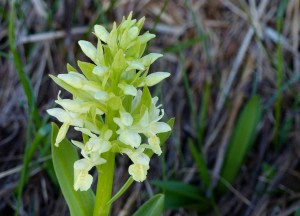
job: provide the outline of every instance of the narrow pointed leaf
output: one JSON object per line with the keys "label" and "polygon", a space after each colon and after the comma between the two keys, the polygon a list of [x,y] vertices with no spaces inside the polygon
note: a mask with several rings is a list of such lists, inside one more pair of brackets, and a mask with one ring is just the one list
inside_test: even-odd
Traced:
{"label": "narrow pointed leaf", "polygon": [[141,206],[133,215],[134,216],[158,216],[162,214],[164,206],[164,195],[162,194],[158,194],[154,196]]}
{"label": "narrow pointed leaf", "polygon": [[[230,184],[232,184],[241,167],[246,156],[251,147],[256,136],[257,127],[260,120],[261,116],[262,109],[260,99],[258,96],[254,96],[247,102],[239,117],[235,128],[231,137],[226,155],[225,154],[224,164],[221,171],[221,175],[224,180]],[[217,190],[219,192],[224,192],[226,189],[223,183],[219,183]]]}
{"label": "narrow pointed leaf", "polygon": [[191,208],[199,210],[203,210],[210,207],[209,199],[208,201],[202,194],[200,190],[196,187],[186,183],[175,181],[165,181],[167,182],[159,181],[153,181],[152,184],[158,187],[164,192],[165,196],[165,207],[170,209],[187,208]]}

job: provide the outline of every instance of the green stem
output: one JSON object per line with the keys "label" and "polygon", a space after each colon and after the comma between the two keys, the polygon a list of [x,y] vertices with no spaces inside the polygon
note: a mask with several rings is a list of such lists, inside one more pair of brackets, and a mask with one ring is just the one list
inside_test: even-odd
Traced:
{"label": "green stem", "polygon": [[111,204],[107,202],[111,199],[113,182],[114,172],[115,157],[115,153],[111,152],[108,152],[103,154],[103,158],[107,160],[107,162],[101,165],[97,166],[98,176],[98,177],[95,206],[94,209],[93,216],[108,216],[110,211],[110,208]]}

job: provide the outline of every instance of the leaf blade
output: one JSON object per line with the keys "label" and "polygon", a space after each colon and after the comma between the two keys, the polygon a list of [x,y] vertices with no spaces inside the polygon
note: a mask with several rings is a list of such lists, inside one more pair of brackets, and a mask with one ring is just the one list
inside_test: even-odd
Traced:
{"label": "leaf blade", "polygon": [[54,145],[56,137],[58,132],[58,128],[56,124],[52,123],[52,157],[55,172],[60,186],[63,194],[68,205],[70,212],[72,216],[87,216],[92,215],[94,206],[95,199],[95,195],[91,189],[85,192],[75,191],[73,187],[73,178],[74,174],[73,165],[76,160],[78,160],[78,156],[77,152],[70,142],[66,138],[60,143],[60,147],[55,147]]}
{"label": "leaf blade", "polygon": [[[259,96],[252,96],[246,104],[244,108],[239,116],[236,126],[232,135],[229,143],[227,152],[225,156],[224,163],[220,174],[224,180],[230,184],[233,182],[237,174],[240,169],[245,158],[252,145],[256,135],[256,129],[258,124],[261,117],[262,109]],[[224,185],[219,183],[216,191],[223,193],[226,189]]]}
{"label": "leaf blade", "polygon": [[162,214],[164,206],[164,199],[165,199],[163,194],[157,194],[151,198],[140,207],[133,215],[134,216],[158,216]]}

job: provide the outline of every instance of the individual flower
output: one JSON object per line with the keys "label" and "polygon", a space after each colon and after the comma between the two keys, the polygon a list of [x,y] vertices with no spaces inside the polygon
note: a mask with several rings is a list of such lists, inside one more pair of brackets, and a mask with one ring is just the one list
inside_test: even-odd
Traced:
{"label": "individual flower", "polygon": [[113,119],[115,123],[119,126],[119,130],[117,132],[119,135],[118,139],[125,144],[130,146],[134,148],[137,148],[141,143],[141,137],[139,134],[137,129],[132,125],[133,123],[133,119],[130,113],[126,112],[120,112],[120,117],[118,118],[116,117]]}
{"label": "individual flower", "polygon": [[83,128],[75,127],[74,129],[83,133],[84,134],[88,135],[89,137],[88,141],[84,144],[80,142],[73,140],[71,140],[74,145],[81,149],[81,153],[84,157],[89,159],[93,161],[98,161],[94,159],[94,158],[100,157],[102,153],[109,151],[111,147],[111,142],[108,140],[110,139],[112,135],[112,131],[108,129],[106,130],[98,136],[94,134],[89,130],[85,128]]}
{"label": "individual flower", "polygon": [[81,114],[76,113],[64,110],[65,109],[57,108],[47,109],[48,114],[53,116],[57,118],[59,121],[63,123],[58,132],[55,143],[55,146],[59,146],[59,144],[65,137],[70,125],[75,126],[82,127],[84,121],[81,115]]}
{"label": "individual flower", "polygon": [[129,173],[135,181],[141,182],[145,180],[147,175],[147,171],[149,168],[149,164],[150,160],[149,156],[144,153],[143,154],[144,148],[139,148],[135,150],[126,149],[122,149],[122,153],[124,153],[128,155],[128,157],[132,160],[133,164],[129,166],[128,171]]}

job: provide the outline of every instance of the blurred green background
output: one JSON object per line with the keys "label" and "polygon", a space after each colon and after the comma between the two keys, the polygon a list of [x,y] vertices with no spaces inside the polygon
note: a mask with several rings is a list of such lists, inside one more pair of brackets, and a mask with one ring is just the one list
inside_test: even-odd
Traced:
{"label": "blurred green background", "polygon": [[[166,194],[165,215],[300,215],[300,156],[300,55],[299,50],[300,0],[122,0],[102,1],[84,0],[32,0],[16,1],[0,0],[0,215],[14,215],[19,208],[19,215],[68,215],[68,209],[59,188],[51,160],[50,141],[50,119],[45,110],[53,106],[59,89],[47,74],[66,73],[66,64],[76,65],[76,60],[87,60],[80,50],[77,41],[83,39],[97,42],[91,33],[95,24],[101,24],[110,29],[113,21],[119,22],[133,10],[133,18],[146,17],[144,31],[148,30],[157,35],[148,48],[148,52],[157,52],[165,55],[152,66],[151,71],[168,71],[172,76],[151,92],[155,95],[159,95],[164,106],[167,118],[176,117],[172,135],[164,146],[162,157],[153,157],[147,180],[142,183],[136,183],[113,206],[112,215],[131,215],[145,200],[159,192]],[[129,160],[119,156],[116,163],[115,191],[122,186],[128,175]],[[69,131],[68,138],[78,135]],[[62,96],[67,99],[68,94],[63,91]]]}

